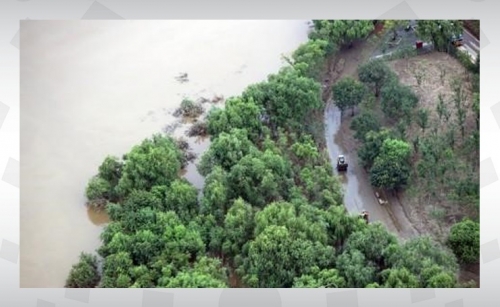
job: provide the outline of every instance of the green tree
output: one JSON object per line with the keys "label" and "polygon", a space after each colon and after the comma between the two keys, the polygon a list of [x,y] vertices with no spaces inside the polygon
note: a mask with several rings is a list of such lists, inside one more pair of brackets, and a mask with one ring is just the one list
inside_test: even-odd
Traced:
{"label": "green tree", "polygon": [[352,115],[354,115],[354,107],[358,105],[363,99],[366,94],[366,88],[363,84],[356,80],[350,77],[344,77],[333,85],[332,90],[335,103],[339,108],[342,112],[347,108],[351,108],[352,112]]}
{"label": "green tree", "polygon": [[248,134],[248,138],[254,141],[258,140],[262,131],[262,109],[251,100],[248,101],[244,100],[239,97],[233,97],[226,100],[224,109],[216,108],[209,111],[207,118],[207,128],[212,140],[216,138],[223,132],[230,133],[232,129],[244,129]]}
{"label": "green tree", "polygon": [[424,268],[421,273],[421,286],[428,288],[453,288],[457,286],[457,280],[453,273],[444,269],[444,268],[435,264],[426,264]]}
{"label": "green tree", "polygon": [[199,211],[198,196],[198,190],[190,183],[185,179],[177,179],[172,182],[166,194],[166,210],[170,210],[176,212],[179,217],[187,224]]}
{"label": "green tree", "polygon": [[289,179],[291,175],[291,168],[289,162],[283,157],[268,150],[264,152],[256,151],[243,157],[231,170],[228,176],[228,180],[233,199],[240,197],[254,206],[261,207],[265,206],[267,203],[287,197],[289,186]]}
{"label": "green tree", "polygon": [[[328,244],[328,235],[325,221],[322,217],[323,213],[321,210],[309,209],[315,211],[315,215],[311,215],[307,216],[298,212],[293,204],[284,202],[276,202],[268,205],[262,210],[255,215],[255,236],[257,236],[270,226],[284,226],[295,237],[324,244]],[[310,205],[304,204],[300,207],[302,211],[307,210],[303,206],[305,207]]]}
{"label": "green tree", "polygon": [[360,252],[364,255],[366,260],[376,265],[381,268],[383,268],[387,266],[384,256],[384,252],[387,247],[394,244],[398,244],[396,236],[389,232],[385,226],[379,223],[372,223],[370,226],[359,231],[352,233],[348,238],[344,246],[344,250],[356,250]]}
{"label": "green tree", "polygon": [[254,240],[250,242],[248,256],[242,269],[245,273],[243,278],[246,283],[252,287],[270,288],[289,287],[293,286],[294,278],[311,272],[312,267],[316,266],[322,269],[330,265],[334,256],[334,252],[333,248],[306,240],[294,238],[290,232],[286,227],[271,225],[262,231]]}
{"label": "green tree", "polygon": [[107,156],[103,162],[98,169],[98,176],[110,183],[112,187],[115,187],[118,183],[122,175],[123,163],[117,157],[113,156]]}
{"label": "green tree", "polygon": [[289,127],[298,131],[302,130],[302,123],[312,110],[319,110],[323,105],[321,98],[320,84],[312,79],[304,76],[297,70],[291,67],[285,67],[278,73],[269,76],[267,82],[263,82],[249,86],[242,94],[242,98],[246,100],[252,99],[259,105],[265,108],[271,126],[276,130],[277,126],[284,127]]}
{"label": "green tree", "polygon": [[386,288],[419,288],[420,286],[418,278],[410,272],[405,268],[398,268],[394,269],[387,269],[381,273],[383,281],[383,286]]}
{"label": "green tree", "polygon": [[108,181],[98,176],[93,176],[90,180],[86,188],[87,205],[94,208],[99,209],[105,208],[108,201],[111,197],[112,186]]}
{"label": "green tree", "polygon": [[466,264],[475,263],[479,262],[480,246],[480,228],[479,223],[468,219],[466,219],[452,226],[448,239],[448,246],[452,249],[454,253],[457,257],[459,261]]}
{"label": "green tree", "polygon": [[233,258],[237,256],[242,255],[244,247],[253,237],[253,233],[255,225],[253,208],[239,197],[233,204],[226,214],[224,222],[224,240],[223,249],[224,253]]}
{"label": "green tree", "polygon": [[394,138],[394,134],[391,130],[383,129],[379,131],[368,131],[365,135],[365,141],[359,150],[358,155],[362,165],[366,168],[370,169],[381,150],[383,144],[386,139],[390,138]]}
{"label": "green tree", "polygon": [[385,114],[389,119],[396,120],[404,117],[407,120],[411,119],[412,111],[416,106],[418,102],[418,98],[411,88],[408,86],[400,84],[398,80],[394,79],[384,85],[381,90],[381,103],[382,109]]}
{"label": "green tree", "polygon": [[370,178],[371,184],[375,187],[389,189],[397,189],[405,185],[408,181],[411,169],[410,168],[409,160],[411,153],[411,146],[407,143],[403,141],[394,139],[386,139],[383,143],[379,154],[375,159],[374,163],[370,170]]}
{"label": "green tree", "polygon": [[216,166],[208,175],[205,180],[205,184],[203,190],[203,196],[201,202],[201,213],[205,215],[212,215],[215,219],[217,224],[222,224],[225,215],[229,206],[230,200],[229,201],[230,195],[229,184],[226,172],[220,166]]}
{"label": "green tree", "polygon": [[388,265],[393,268],[406,268],[413,274],[417,276],[421,274],[425,268],[436,266],[440,267],[442,271],[449,272],[453,274],[457,273],[458,267],[455,256],[437,243],[427,236],[420,236],[407,241],[402,246],[394,245],[388,246],[385,252]]}
{"label": "green tree", "polygon": [[66,288],[95,288],[98,284],[100,280],[97,257],[93,255],[86,253],[81,253],[77,264],[73,265],[71,269],[65,285]]}
{"label": "green tree", "polygon": [[344,252],[337,257],[336,267],[345,279],[348,287],[353,288],[364,288],[375,280],[376,274],[376,269],[373,265],[369,263],[364,255],[360,251],[356,250],[350,250]]}
{"label": "green tree", "polygon": [[181,163],[183,156],[174,139],[157,134],[151,138],[143,141],[140,145],[136,145],[129,153],[125,155],[123,170],[123,174],[117,186],[117,190],[120,196],[125,197],[133,190],[150,190],[153,186],[162,185],[168,186],[177,176],[181,168]]}
{"label": "green tree", "polygon": [[302,44],[293,52],[292,56],[293,64],[297,70],[298,70],[305,76],[316,80],[320,77],[325,65],[326,61],[326,53],[328,45],[327,41],[319,39],[315,40],[310,40]]}
{"label": "green tree", "polygon": [[397,78],[395,74],[384,61],[380,59],[371,60],[363,64],[358,67],[358,74],[359,80],[367,86],[372,89],[376,97],[378,97],[380,93],[382,87],[387,83]]}
{"label": "green tree", "polygon": [[248,135],[245,129],[232,128],[228,133],[224,132],[218,135],[218,137],[213,140],[209,149],[204,153],[198,166],[198,170],[202,176],[207,176],[215,166],[221,166],[226,171],[228,171],[239,162],[239,160],[256,148],[252,142],[248,139]]}
{"label": "green tree", "polygon": [[203,257],[198,262],[194,264],[193,268],[181,272],[175,276],[169,276],[166,274],[160,279],[159,284],[161,287],[170,288],[227,288],[228,286],[227,273],[225,268],[223,268],[220,261],[212,258]]}
{"label": "green tree", "polygon": [[353,119],[351,123],[350,128],[355,131],[354,136],[357,139],[363,142],[366,140],[366,134],[371,131],[376,132],[380,131],[381,125],[376,116],[372,112],[366,111],[362,111],[362,113],[357,116]]}

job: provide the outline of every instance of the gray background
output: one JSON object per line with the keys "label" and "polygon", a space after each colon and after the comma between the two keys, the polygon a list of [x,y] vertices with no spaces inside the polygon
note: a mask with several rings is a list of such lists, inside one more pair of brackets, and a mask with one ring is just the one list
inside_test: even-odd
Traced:
{"label": "gray background", "polygon": [[[35,306],[42,307],[65,306],[109,306],[114,303],[120,306],[218,306],[222,307],[239,306],[273,307],[288,306],[356,307],[360,306],[439,306],[452,307],[475,306],[500,306],[500,296],[498,292],[500,261],[499,237],[497,217],[500,213],[495,189],[500,187],[496,167],[500,162],[500,153],[496,139],[500,126],[500,95],[495,87],[498,83],[500,41],[495,39],[494,31],[498,28],[497,14],[500,10],[500,2],[491,0],[422,1],[378,0],[323,1],[311,0],[302,2],[286,1],[176,1],[76,0],[72,1],[24,0],[2,0],[0,4],[0,235],[0,306]],[[166,290],[106,289],[19,289],[19,60],[19,21],[27,19],[169,19],[346,19],[350,18],[365,19],[481,19],[481,54],[482,58],[481,109],[481,289],[402,289],[316,290],[240,289],[216,290],[204,289],[196,290],[172,289]]]}

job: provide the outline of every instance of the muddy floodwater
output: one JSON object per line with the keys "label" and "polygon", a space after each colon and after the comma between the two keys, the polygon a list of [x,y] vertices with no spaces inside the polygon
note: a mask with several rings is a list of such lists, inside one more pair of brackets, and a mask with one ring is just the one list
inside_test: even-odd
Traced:
{"label": "muddy floodwater", "polygon": [[[247,85],[263,80],[282,66],[281,54],[288,54],[307,40],[308,24],[303,21],[23,21],[21,28],[21,201],[21,287],[62,287],[72,264],[76,262],[81,251],[92,252],[100,245],[99,235],[107,220],[105,215],[86,210],[84,193],[85,185],[107,154],[120,156],[143,139],[163,130],[165,126],[175,120],[172,114],[184,96],[191,99],[238,95]],[[191,163],[185,176],[198,188],[202,187],[202,178]],[[191,142],[196,151],[202,151],[208,146],[207,142]],[[182,73],[187,73],[187,82],[179,82],[175,77]]]}

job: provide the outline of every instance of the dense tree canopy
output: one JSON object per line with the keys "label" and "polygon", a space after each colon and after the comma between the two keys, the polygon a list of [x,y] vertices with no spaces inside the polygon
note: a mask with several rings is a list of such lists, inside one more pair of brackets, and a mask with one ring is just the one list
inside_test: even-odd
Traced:
{"label": "dense tree canopy", "polygon": [[[203,188],[200,192],[179,174],[184,162],[184,155],[177,142],[170,136],[155,135],[134,147],[122,159],[107,157],[87,186],[88,201],[107,211],[111,220],[101,235],[102,246],[97,251],[100,258],[84,254],[73,267],[67,281],[66,287],[139,288],[163,287],[210,288],[239,287],[321,287],[330,288],[355,287],[457,287],[457,262],[453,254],[428,238],[415,238],[402,243],[380,223],[366,223],[357,216],[347,213],[343,205],[343,192],[339,177],[333,174],[329,159],[302,126],[312,112],[322,109],[320,85],[316,80],[328,50],[327,44],[347,45],[356,39],[365,37],[373,28],[372,21],[315,21],[316,40],[302,46],[294,53],[292,66],[283,69],[262,82],[251,85],[240,96],[228,99],[224,109],[211,109],[207,122],[212,142],[197,166],[205,180]],[[364,144],[360,152],[363,163],[370,171],[373,183],[381,187],[395,188],[405,184],[411,145],[395,136],[393,132],[382,128],[374,116],[363,112],[353,125]],[[365,85],[377,93],[394,77],[382,62],[372,61],[359,69],[360,81],[345,79],[337,88],[337,100],[349,107],[356,105],[365,96]],[[464,233],[474,225],[464,224],[456,227],[449,241],[456,254],[466,259],[472,252],[456,246],[474,240]],[[400,96],[404,98],[405,90],[398,88]]]}
{"label": "dense tree canopy", "polygon": [[370,20],[313,20],[315,31],[311,33],[311,38],[318,38],[330,42],[332,52],[333,50],[333,46],[343,47],[348,46],[354,41],[358,39],[362,39],[368,36],[374,30],[374,23]]}
{"label": "dense tree canopy", "polygon": [[392,71],[383,60],[379,59],[371,60],[363,64],[358,67],[358,74],[359,80],[373,90],[374,94],[378,97],[383,86],[396,78],[395,74]]}
{"label": "dense tree canopy", "polygon": [[299,70],[302,75],[309,77],[313,79],[317,79],[319,75],[320,76],[325,64],[328,45],[328,41],[320,39],[313,40],[309,40],[301,45],[293,52],[292,56],[293,64],[297,70]]}
{"label": "dense tree canopy", "polygon": [[321,100],[320,89],[320,84],[314,80],[301,74],[300,70],[289,67],[285,67],[276,74],[270,75],[267,82],[263,82],[249,86],[242,94],[243,99],[248,100],[252,100],[258,105],[265,108],[267,118],[271,123],[271,128],[278,128],[276,126],[296,128],[304,122],[305,118],[311,111],[319,109],[323,104]]}
{"label": "dense tree canopy", "polygon": [[356,80],[350,77],[344,77],[335,84],[332,89],[333,93],[333,98],[338,108],[343,111],[347,108],[351,108],[353,111],[352,115],[354,115],[354,107],[358,105],[363,99],[366,93],[366,88],[363,84]]}

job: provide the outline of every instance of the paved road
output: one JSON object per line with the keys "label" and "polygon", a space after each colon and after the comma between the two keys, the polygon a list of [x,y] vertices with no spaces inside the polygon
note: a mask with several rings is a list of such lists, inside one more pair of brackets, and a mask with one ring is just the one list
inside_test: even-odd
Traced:
{"label": "paved road", "polygon": [[464,29],[463,36],[463,41],[465,46],[469,48],[477,54],[479,53],[480,47],[480,41],[474,37],[471,33]]}

